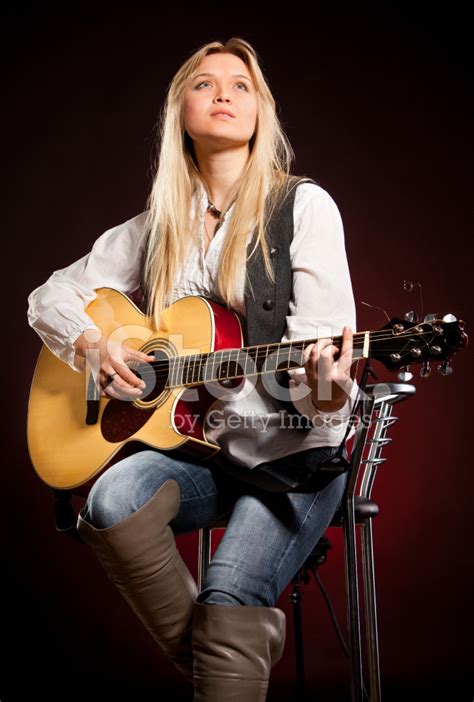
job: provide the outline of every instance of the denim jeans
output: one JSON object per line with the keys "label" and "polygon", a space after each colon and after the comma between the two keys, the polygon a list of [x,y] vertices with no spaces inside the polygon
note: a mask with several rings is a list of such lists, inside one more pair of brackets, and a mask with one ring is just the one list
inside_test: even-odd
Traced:
{"label": "denim jeans", "polygon": [[[220,543],[211,561],[198,602],[207,604],[230,605],[257,605],[274,606],[279,596],[303,564],[328,526],[339,504],[345,488],[346,473],[315,475],[314,488],[301,492],[270,492],[225,473],[215,466],[194,463],[157,450],[143,450],[119,461],[104,472],[94,484],[87,498],[84,518],[98,528],[107,528],[119,522],[144,505],[169,478],[178,482],[181,495],[180,510],[169,525],[176,536],[207,526],[218,518],[227,517],[228,523]],[[310,449],[314,464],[332,454],[333,448]]]}

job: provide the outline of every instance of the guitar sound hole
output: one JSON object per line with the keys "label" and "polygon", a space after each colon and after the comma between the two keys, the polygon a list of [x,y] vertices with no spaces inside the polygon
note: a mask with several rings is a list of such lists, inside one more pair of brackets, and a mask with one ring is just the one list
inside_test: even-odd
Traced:
{"label": "guitar sound hole", "polygon": [[[155,410],[155,406],[148,409],[134,406],[131,401],[111,399],[105,408],[101,420],[101,429],[103,437],[110,442],[117,442],[124,441],[135,434],[149,419]],[[135,374],[146,382],[140,399],[146,403],[150,402],[159,397],[163,392],[168,379],[169,358],[160,351],[149,351],[155,355],[155,361],[148,363],[140,363],[134,370]],[[159,402],[154,404],[159,406]]]}
{"label": "guitar sound hole", "polygon": [[142,379],[145,383],[145,387],[141,396],[140,400],[147,402],[154,400],[161,395],[168,380],[169,366],[169,359],[163,352],[156,350],[148,352],[155,354],[155,360],[149,363],[141,363],[135,370],[136,375]]}

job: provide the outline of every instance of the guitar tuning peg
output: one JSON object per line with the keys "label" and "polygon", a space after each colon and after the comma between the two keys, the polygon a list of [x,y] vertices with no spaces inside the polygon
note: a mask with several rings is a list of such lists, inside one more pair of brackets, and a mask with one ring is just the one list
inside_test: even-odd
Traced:
{"label": "guitar tuning peg", "polygon": [[444,361],[443,363],[439,365],[437,369],[443,376],[447,376],[453,373],[453,368],[450,366],[448,361]]}
{"label": "guitar tuning peg", "polygon": [[430,313],[426,315],[425,314],[424,321],[426,322],[430,322],[436,320],[440,316],[435,313]]}
{"label": "guitar tuning peg", "polygon": [[398,374],[397,375],[398,379],[402,382],[406,382],[410,381],[413,377],[413,375],[409,370],[409,366],[405,366],[407,367],[402,368]]}
{"label": "guitar tuning peg", "polygon": [[404,318],[406,321],[411,322],[417,322],[418,320],[418,314],[414,311],[413,310],[406,313],[405,312]]}
{"label": "guitar tuning peg", "polygon": [[420,377],[425,378],[429,377],[431,374],[431,369],[430,365],[428,361],[426,361],[423,365],[420,370]]}

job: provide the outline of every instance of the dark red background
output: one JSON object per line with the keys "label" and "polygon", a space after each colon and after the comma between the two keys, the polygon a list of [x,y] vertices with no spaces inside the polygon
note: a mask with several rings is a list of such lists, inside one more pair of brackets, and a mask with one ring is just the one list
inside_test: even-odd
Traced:
{"label": "dark red background", "polygon": [[[391,317],[420,306],[417,294],[402,291],[404,278],[423,284],[424,312],[453,312],[472,326],[472,89],[467,18],[453,7],[449,16],[418,5],[417,11],[367,3],[360,12],[322,11],[319,4],[291,6],[256,17],[249,5],[223,10],[221,4],[188,12],[178,6],[149,12],[138,5],[64,12],[44,3],[36,9],[4,9],[2,49],[9,78],[3,96],[8,177],[4,187],[3,270],[6,279],[5,316],[15,335],[5,334],[3,535],[2,558],[5,562],[4,639],[7,653],[0,693],[2,700],[22,699],[28,683],[36,693],[56,700],[59,683],[67,685],[66,699],[124,692],[132,699],[168,698],[163,691],[175,686],[177,698],[189,699],[189,692],[103,574],[88,549],[54,532],[50,491],[35,475],[26,448],[26,420],[29,386],[41,342],[26,322],[26,295],[57,269],[84,255],[100,233],[143,210],[148,190],[154,127],[169,82],[180,64],[203,43],[236,35],[249,40],[259,52],[285,128],[297,156],[293,172],[314,177],[337,201],[343,218],[360,330],[384,325],[384,314],[362,305],[362,301],[384,308]],[[414,379],[418,395],[396,409],[401,421],[392,430],[387,464],[379,471],[374,493],[382,511],[375,521],[375,537],[382,676],[385,698],[409,694],[422,700],[440,692],[446,699],[472,699],[472,606],[471,352],[469,347],[455,358],[453,376],[444,379],[435,370],[429,380]],[[348,699],[348,667],[314,580],[304,596],[305,651],[309,690],[320,699]],[[345,623],[343,556],[339,532],[328,533],[334,547],[320,572],[335,604],[341,623]],[[283,659],[273,671],[269,700],[291,699],[294,669],[290,607],[286,590],[278,604],[288,613],[288,641]],[[177,540],[189,567],[196,573],[196,534]],[[396,377],[380,369],[383,380]]]}

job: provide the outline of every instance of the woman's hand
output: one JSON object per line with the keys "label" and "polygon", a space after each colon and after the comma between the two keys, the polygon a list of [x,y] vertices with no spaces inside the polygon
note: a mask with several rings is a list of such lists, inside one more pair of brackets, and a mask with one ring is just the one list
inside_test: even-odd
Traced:
{"label": "woman's hand", "polygon": [[[141,397],[145,383],[131,370],[127,364],[137,365],[153,361],[155,357],[136,350],[121,343],[109,341],[104,338],[94,341],[94,329],[88,329],[74,343],[77,355],[85,359],[89,351],[89,363],[96,369],[98,364],[98,381],[100,385],[100,396],[132,401]],[[97,350],[100,354],[97,359]]]}
{"label": "woman's hand", "polygon": [[[315,343],[308,345],[303,352],[306,359],[304,366],[306,371],[308,384],[311,388],[311,399],[316,408],[323,412],[334,412],[342,408],[346,402],[350,394],[353,382],[351,375],[353,344],[353,334],[350,327],[344,327],[342,338],[342,345],[341,349],[334,345],[331,338],[320,339]],[[334,356],[340,350],[339,360],[334,361]]]}

